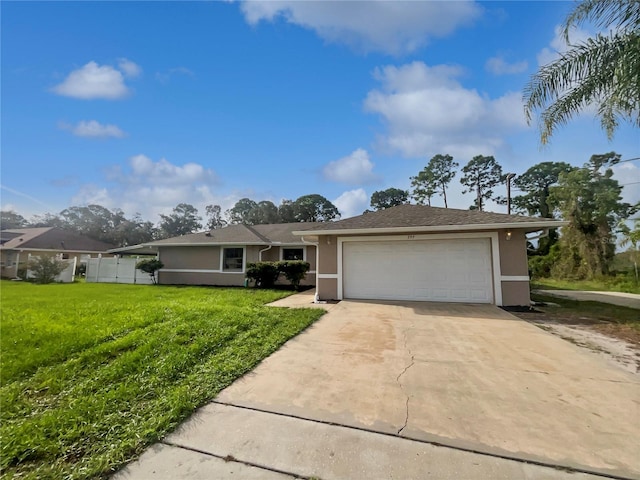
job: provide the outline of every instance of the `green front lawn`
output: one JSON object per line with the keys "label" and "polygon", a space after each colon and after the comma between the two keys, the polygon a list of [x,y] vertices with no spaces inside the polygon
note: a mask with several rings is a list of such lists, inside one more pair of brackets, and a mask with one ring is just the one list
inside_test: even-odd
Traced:
{"label": "green front lawn", "polygon": [[640,311],[632,308],[605,303],[590,301],[575,300],[554,296],[538,294],[532,294],[531,299],[536,302],[540,302],[544,304],[551,304],[546,306],[536,306],[536,309],[541,309],[547,312],[555,313],[565,319],[569,317],[577,321],[583,320],[587,323],[598,322],[630,326],[640,332]]}
{"label": "green front lawn", "polygon": [[0,464],[3,476],[25,478],[86,478],[105,477],[177,426],[180,421],[321,316],[323,312],[315,309],[287,309],[267,307],[263,304],[287,296],[287,292],[248,289],[91,284],[43,285],[1,281],[0,384]]}

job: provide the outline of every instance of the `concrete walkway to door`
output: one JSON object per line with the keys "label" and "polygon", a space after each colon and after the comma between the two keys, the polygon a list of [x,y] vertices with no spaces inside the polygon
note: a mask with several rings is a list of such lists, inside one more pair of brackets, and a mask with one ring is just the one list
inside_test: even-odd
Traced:
{"label": "concrete walkway to door", "polygon": [[[178,430],[120,473],[117,478],[291,478],[295,476],[331,478],[509,478],[584,479],[595,477],[521,462],[531,461],[552,467],[567,467],[624,478],[640,478],[640,382],[637,376],[608,365],[571,344],[490,305],[342,301],[328,306],[329,312],[318,322],[261,363],[254,371],[234,383]],[[287,304],[307,303],[311,296],[287,299]]]}

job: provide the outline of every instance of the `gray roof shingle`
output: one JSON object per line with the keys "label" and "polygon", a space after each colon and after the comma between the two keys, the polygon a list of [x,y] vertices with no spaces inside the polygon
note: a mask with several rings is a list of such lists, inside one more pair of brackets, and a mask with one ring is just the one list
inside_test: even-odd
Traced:
{"label": "gray roof shingle", "polygon": [[238,224],[205,232],[191,234],[160,240],[146,244],[155,246],[172,245],[239,244],[251,244],[266,245],[274,243],[291,244],[301,244],[303,243],[300,237],[292,234],[292,230],[301,230],[318,225],[318,223],[289,223],[283,224],[255,225],[251,226]]}
{"label": "gray roof shingle", "polygon": [[55,227],[43,227],[39,228],[10,229],[2,231],[2,237],[8,239],[2,245],[2,249],[29,249],[62,251],[66,250],[71,251],[104,252],[114,247],[113,245],[81,235]]}
{"label": "gray roof shingle", "polygon": [[557,222],[560,227],[563,222],[547,219],[517,215],[511,215],[473,210],[465,210],[406,204],[333,222],[320,223],[309,230],[315,232],[360,229],[408,228],[413,227],[431,227],[508,224],[521,224],[525,229],[530,224],[542,222]]}

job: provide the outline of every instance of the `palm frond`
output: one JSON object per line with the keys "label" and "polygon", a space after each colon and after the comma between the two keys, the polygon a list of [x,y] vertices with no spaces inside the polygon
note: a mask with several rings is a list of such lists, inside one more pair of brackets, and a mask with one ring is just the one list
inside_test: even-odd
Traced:
{"label": "palm frond", "polygon": [[541,68],[524,89],[525,115],[530,124],[535,112],[540,111],[541,142],[545,145],[557,126],[564,124],[587,106],[595,103],[598,107],[598,116],[610,139],[621,118],[640,126],[640,36],[637,32],[615,32],[608,35],[597,35],[583,43],[576,45],[557,60]]}
{"label": "palm frond", "polygon": [[633,30],[637,30],[640,25],[640,1],[636,0],[582,0],[568,16],[564,22],[563,33],[565,39],[569,44],[569,35],[572,28],[579,26],[588,21],[598,28],[604,28],[608,29],[614,27],[613,29],[619,31],[628,29]]}

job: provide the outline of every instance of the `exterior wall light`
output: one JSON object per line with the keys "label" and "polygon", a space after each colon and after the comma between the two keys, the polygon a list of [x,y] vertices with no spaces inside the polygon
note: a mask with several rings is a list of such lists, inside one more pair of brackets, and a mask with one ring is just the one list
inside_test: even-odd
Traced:
{"label": "exterior wall light", "polygon": [[506,237],[505,237],[507,241],[511,240],[512,234],[512,233],[509,229],[506,233]]}

